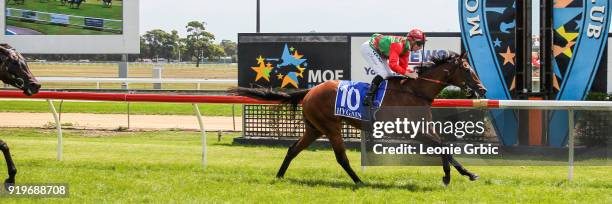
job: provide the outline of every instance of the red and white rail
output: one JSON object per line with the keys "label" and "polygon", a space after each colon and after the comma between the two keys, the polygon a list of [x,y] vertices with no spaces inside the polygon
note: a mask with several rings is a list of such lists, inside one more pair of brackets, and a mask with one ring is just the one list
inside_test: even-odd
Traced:
{"label": "red and white rail", "polygon": [[[179,103],[192,103],[202,132],[202,165],[206,166],[206,133],[199,109],[197,104],[202,103],[245,104],[279,104],[279,101],[263,101],[241,96],[210,96],[188,95],[137,94],[111,93],[64,92],[48,92],[44,91],[32,96],[27,96],[19,91],[0,91],[0,98],[38,99],[47,100],[56,121],[58,132],[58,160],[62,160],[62,140],[61,123],[54,106],[51,100],[73,100],[96,101],[138,102],[156,102]],[[554,101],[532,100],[497,100],[477,99],[473,100],[469,99],[436,99],[431,106],[435,107],[445,107],[495,109],[561,109],[570,110],[570,128],[573,124],[573,110],[607,110],[612,111],[612,102],[594,101]],[[573,172],[573,148],[570,149],[570,179]],[[570,138],[569,142],[570,148],[574,145],[572,133],[570,130]]]}
{"label": "red and white rail", "polygon": [[[44,91],[32,96],[27,96],[19,91],[0,91],[0,98],[40,99],[61,100],[107,101],[130,102],[157,102],[180,103],[210,103],[233,104],[279,104],[279,101],[264,101],[241,96],[212,96],[190,95],[147,94],[109,93],[68,92],[52,92]],[[431,106],[436,107],[457,107],[466,108],[470,107],[483,108],[505,108],[524,109],[528,108],[547,109],[612,109],[612,102],[606,101],[556,101],[534,100],[498,100],[476,99],[436,99]]]}

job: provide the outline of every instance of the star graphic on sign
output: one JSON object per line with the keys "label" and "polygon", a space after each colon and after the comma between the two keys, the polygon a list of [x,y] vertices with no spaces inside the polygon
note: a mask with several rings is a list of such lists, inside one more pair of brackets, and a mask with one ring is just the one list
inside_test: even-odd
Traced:
{"label": "star graphic on sign", "polygon": [[290,72],[284,77],[281,86],[281,88],[283,88],[288,85],[292,85],[296,88],[300,87],[298,85],[297,77],[295,72]]}
{"label": "star graphic on sign", "polygon": [[296,59],[300,59],[304,56],[302,55],[300,55],[297,50],[296,50],[293,55]]}
{"label": "star graphic on sign", "polygon": [[515,55],[515,53],[512,53],[509,46],[508,45],[507,50],[505,53],[498,53],[504,58],[504,62],[503,65],[505,65],[509,63],[513,65],[515,65],[514,59]]}
{"label": "star graphic on sign", "polygon": [[496,38],[494,42],[494,46],[497,47],[501,47],[501,43],[503,43],[498,39],[500,38]]}
{"label": "star graphic on sign", "polygon": [[282,79],[284,75],[280,73],[277,75],[276,74],[277,78],[278,79]]}
{"label": "star graphic on sign", "polygon": [[563,47],[556,45],[553,46],[553,55],[556,57],[562,53],[567,56],[571,58],[572,58],[573,55],[572,46],[576,44],[576,42],[574,41],[569,41],[565,47]]}
{"label": "star graphic on sign", "polygon": [[298,66],[299,66],[307,60],[305,59],[299,59],[290,53],[289,49],[286,44],[281,58],[282,59],[282,63],[277,65],[278,68],[287,66],[292,65],[297,67]]}
{"label": "star graphic on sign", "polygon": [[301,67],[298,66],[299,73],[296,75],[298,76],[302,78],[303,78],[303,75],[305,68]]}
{"label": "star graphic on sign", "polygon": [[269,79],[271,68],[272,67],[266,66],[262,63],[257,67],[251,67],[257,74],[255,81],[257,81],[263,78],[268,81],[270,81]]}
{"label": "star graphic on sign", "polygon": [[565,28],[566,27],[562,26],[556,30],[559,35],[561,35],[565,40],[569,42],[574,40],[578,37],[579,33],[572,33],[566,32]]}
{"label": "star graphic on sign", "polygon": [[554,3],[554,8],[565,8],[575,0],[555,0]]}
{"label": "star graphic on sign", "polygon": [[264,64],[264,58],[260,55],[257,59],[257,63],[260,64]]}

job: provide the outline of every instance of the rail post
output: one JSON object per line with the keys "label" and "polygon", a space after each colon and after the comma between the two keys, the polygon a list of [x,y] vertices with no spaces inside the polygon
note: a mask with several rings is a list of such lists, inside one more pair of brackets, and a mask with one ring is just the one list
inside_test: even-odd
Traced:
{"label": "rail post", "polygon": [[194,103],[193,105],[195,112],[195,114],[197,118],[202,135],[201,139],[202,141],[202,168],[205,169],[206,165],[206,142],[206,132],[201,115],[198,105]]}
{"label": "rail post", "polygon": [[129,131],[131,124],[130,125],[131,120],[131,109],[130,107],[131,103],[129,102],[127,102],[127,128]]}
{"label": "rail post", "polygon": [[574,121],[574,111],[571,107],[568,110],[568,139],[568,150],[569,154],[568,156],[569,164],[568,179],[570,182],[573,178],[574,174],[574,154],[575,142]]}
{"label": "rail post", "polygon": [[48,102],[53,115],[54,119],[56,123],[57,132],[58,136],[57,151],[57,159],[58,161],[62,161],[63,141],[63,136],[62,131],[61,122],[59,118],[58,114],[52,101],[48,99],[47,98],[47,102]]}
{"label": "rail post", "polygon": [[236,131],[236,127],[235,112],[235,104],[232,104],[232,116],[233,126],[233,130]]}
{"label": "rail post", "polygon": [[[152,69],[152,77],[153,79],[162,80],[163,64],[161,63],[155,63]],[[162,89],[162,84],[160,83],[153,83],[153,89],[160,90]]]}

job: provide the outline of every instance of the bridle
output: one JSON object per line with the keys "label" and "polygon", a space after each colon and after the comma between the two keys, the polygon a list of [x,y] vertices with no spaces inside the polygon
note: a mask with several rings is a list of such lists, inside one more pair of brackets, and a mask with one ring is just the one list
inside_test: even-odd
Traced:
{"label": "bridle", "polygon": [[[436,84],[444,86],[448,86],[452,85],[453,86],[457,86],[463,88],[463,86],[454,84],[439,80],[429,78],[420,76],[415,80],[420,80]],[[443,78],[447,79],[450,76],[455,74],[455,72],[459,69],[455,68],[452,72],[447,68],[444,68],[444,71],[447,73],[445,77]]]}
{"label": "bridle", "polygon": [[[472,90],[469,86],[467,82],[463,82],[465,83],[463,85],[459,85],[450,83],[443,81],[420,76],[415,80],[421,80],[427,82],[436,84],[440,85],[444,87],[449,86],[456,86],[460,88],[469,92],[473,92],[475,90]],[[451,74],[451,72],[448,68],[444,68],[444,71],[448,74],[443,78],[447,79],[450,76],[455,74],[455,72],[460,69],[457,67],[455,67]],[[466,71],[466,80],[471,80],[471,74],[467,68]],[[460,65],[463,66],[460,68],[466,68],[465,64]],[[456,62],[459,63],[464,63],[462,62]]]}
{"label": "bridle", "polygon": [[[10,73],[9,66],[9,64],[11,60],[11,55],[15,54],[13,49],[3,48],[8,50],[11,52],[7,55],[4,55],[0,56],[0,61],[1,59],[0,66],[0,72],[3,72],[7,74],[9,78],[7,79],[15,82],[14,83],[12,85],[18,88],[25,86],[25,81],[12,73]],[[19,58],[19,55],[16,56]]]}

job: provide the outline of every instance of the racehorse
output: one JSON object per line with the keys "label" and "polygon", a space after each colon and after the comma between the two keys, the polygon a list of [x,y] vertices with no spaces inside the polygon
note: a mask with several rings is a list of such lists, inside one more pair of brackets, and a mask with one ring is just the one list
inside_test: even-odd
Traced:
{"label": "racehorse", "polygon": [[103,0],[103,7],[107,7],[108,8],[112,7],[112,0]]}
{"label": "racehorse", "polygon": [[[272,100],[295,104],[302,102],[305,133],[289,148],[284,160],[277,174],[277,178],[283,178],[288,167],[292,160],[303,150],[322,135],[326,135],[334,151],[337,161],[357,185],[363,183],[350,166],[341,132],[341,122],[346,121],[352,126],[359,129],[364,125],[361,121],[350,118],[337,116],[334,114],[337,89],[340,81],[328,81],[307,90],[288,92],[274,91],[267,89],[234,88],[229,90],[230,94],[245,96],[262,100]],[[426,66],[418,67],[420,78],[412,79],[394,77],[388,79],[387,91],[381,107],[404,106],[417,106],[430,107],[435,97],[446,87],[450,85],[457,86],[479,96],[484,96],[486,89],[468,62],[465,55],[460,55],[455,52],[445,56],[433,58],[433,63]],[[450,155],[440,155],[444,172],[443,183],[447,186],[450,182],[450,164],[452,164],[458,172],[473,181],[479,179],[478,175],[471,173],[466,169]],[[441,138],[431,130],[426,136],[414,138],[426,144],[439,147],[445,146]],[[432,112],[428,112],[430,119]]]}
{"label": "racehorse", "polygon": [[81,8],[80,7],[80,5],[86,0],[68,0],[69,2],[69,7],[75,9]]}
{"label": "racehorse", "polygon": [[[41,86],[30,71],[25,59],[21,54],[17,52],[10,46],[6,44],[0,44],[0,80],[4,83],[15,87],[22,90],[24,94],[29,96],[38,93]],[[0,140],[0,150],[3,154],[7,165],[9,177],[4,182],[6,188],[7,186],[15,183],[15,176],[17,172],[15,165],[10,154],[8,145],[4,141]]]}

